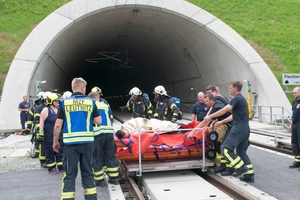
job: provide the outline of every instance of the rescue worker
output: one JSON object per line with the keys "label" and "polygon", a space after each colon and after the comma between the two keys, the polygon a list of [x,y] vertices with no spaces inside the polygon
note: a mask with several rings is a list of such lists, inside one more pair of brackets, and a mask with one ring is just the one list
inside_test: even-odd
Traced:
{"label": "rescue worker", "polygon": [[68,91],[65,91],[63,94],[62,98],[64,99],[68,98],[72,96],[72,92]]}
{"label": "rescue worker", "polygon": [[26,132],[25,124],[27,120],[28,116],[29,109],[30,107],[30,103],[28,101],[28,96],[26,95],[23,96],[23,101],[20,103],[18,107],[18,111],[20,111],[20,119],[22,130],[21,132],[15,134],[18,135],[26,135],[26,134],[25,130]]}
{"label": "rescue worker", "polygon": [[40,122],[38,138],[39,140],[44,142],[44,146],[46,155],[46,160],[48,171],[51,174],[56,174],[63,171],[62,168],[62,161],[63,153],[61,148],[58,153],[54,152],[53,149],[53,134],[54,126],[57,116],[57,108],[59,104],[59,98],[57,94],[53,93],[47,97],[46,101],[47,105],[42,111],[40,117]]}
{"label": "rescue worker", "polygon": [[36,99],[34,105],[30,107],[27,120],[27,133],[30,133],[31,131],[32,135],[31,142],[34,143],[34,152],[31,158],[38,158],[39,154],[39,145],[34,128],[35,127],[34,120],[35,109],[36,109],[38,105],[40,105],[43,100],[43,96],[44,92],[39,92],[37,95],[37,101]]}
{"label": "rescue worker", "polygon": [[[102,99],[103,94],[101,89],[98,87],[93,87],[91,90],[91,92],[95,92],[95,93],[99,94],[99,96],[100,102],[104,102],[106,104],[110,107],[109,103],[103,98]],[[111,110],[111,112],[110,118],[113,122],[113,114]]]}
{"label": "rescue worker", "polygon": [[167,92],[163,86],[159,85],[160,86],[155,87],[154,91],[155,97],[154,101],[156,102],[156,106],[154,112],[154,118],[161,120],[171,121],[171,122],[175,123],[177,120],[180,114],[179,111],[179,109],[171,98],[167,93]]}
{"label": "rescue worker", "polygon": [[55,124],[54,129],[53,150],[58,153],[60,148],[59,137],[63,127],[63,175],[62,184],[61,199],[75,200],[75,181],[78,171],[78,161],[80,168],[82,181],[82,185],[84,189],[84,195],[87,200],[97,200],[97,193],[92,168],[94,148],[93,145],[94,139],[93,124],[101,124],[101,116],[100,116],[96,105],[96,101],[85,96],[86,90],[86,81],[81,78],[74,78],[71,84],[73,92],[71,97],[61,100],[56,121]]}
{"label": "rescue worker", "polygon": [[209,115],[204,118],[205,121],[210,121],[214,118],[218,117],[232,110],[232,115],[224,120],[230,119],[232,122],[232,127],[229,132],[222,144],[221,148],[222,154],[228,162],[236,171],[231,174],[235,177],[239,177],[241,181],[254,183],[254,175],[253,166],[246,152],[248,148],[249,144],[250,129],[249,124],[248,112],[248,107],[247,100],[242,96],[241,91],[243,84],[238,81],[235,81],[230,83],[230,94],[234,96],[229,103],[225,107],[218,111]]}
{"label": "rescue worker", "polygon": [[227,99],[223,96],[220,94],[218,94],[217,89],[218,88],[214,85],[211,85],[207,86],[206,90],[206,94],[213,94],[215,96],[215,100],[217,100],[221,102],[225,105],[227,105],[229,103],[228,99]]}
{"label": "rescue worker", "polygon": [[109,178],[108,182],[118,186],[119,174],[118,162],[115,156],[115,147],[114,138],[113,133],[114,135],[114,130],[112,122],[109,117],[110,115],[111,109],[108,105],[103,102],[100,102],[99,95],[96,93],[91,93],[87,96],[96,100],[96,104],[100,115],[102,119],[102,124],[94,124],[94,144],[95,148],[94,155],[94,161],[93,168],[96,187],[97,186],[105,187],[104,175],[104,171],[102,163],[102,159],[104,159],[106,166],[105,170]]}
{"label": "rescue worker", "polygon": [[[46,101],[48,95],[52,94],[52,93],[47,91],[43,93],[43,99],[40,105],[37,106],[34,113],[34,122],[35,126],[34,128],[36,133],[37,133],[36,137],[39,138],[38,135],[39,131],[40,115],[40,114],[44,107],[46,107],[47,104]],[[43,141],[39,140],[38,139],[39,149],[39,160],[42,167],[44,168],[48,167],[46,165],[46,158],[44,146]]]}
{"label": "rescue worker", "polygon": [[126,105],[127,106],[122,106],[119,108],[123,111],[132,111],[133,113],[133,118],[141,117],[150,119],[152,116],[152,105],[147,94],[143,94],[139,88],[135,87],[131,89],[129,93],[131,96]]}
{"label": "rescue worker", "polygon": [[300,170],[300,126],[300,87],[296,87],[293,89],[293,93],[294,99],[292,103],[292,119],[288,129],[292,134],[291,140],[293,155],[294,153],[294,162],[288,167],[291,168],[299,168],[299,172]]}
{"label": "rescue worker", "polygon": [[196,102],[193,106],[192,112],[191,121],[196,121],[196,120],[200,122],[204,120],[202,119],[206,116],[209,109],[205,103],[204,102],[204,96],[205,96],[203,92],[199,92],[197,98],[198,96],[198,102]]}
{"label": "rescue worker", "polygon": [[[226,112],[226,113],[222,115],[212,119],[213,121],[211,124],[212,129],[216,131],[218,134],[218,139],[215,144],[215,148],[217,152],[217,159],[220,163],[220,167],[215,167],[214,172],[216,173],[220,173],[225,171],[227,162],[225,158],[221,155],[221,145],[225,136],[225,134],[228,128],[230,129],[232,125],[232,123],[231,122],[227,123],[219,124],[219,126],[215,126],[215,122],[224,120],[232,114],[230,112]],[[205,95],[205,103],[210,109],[211,107],[209,114],[212,114],[225,107],[225,105],[221,102],[217,100],[215,100],[215,98],[212,94],[209,94]],[[231,167],[228,164],[227,167]]]}

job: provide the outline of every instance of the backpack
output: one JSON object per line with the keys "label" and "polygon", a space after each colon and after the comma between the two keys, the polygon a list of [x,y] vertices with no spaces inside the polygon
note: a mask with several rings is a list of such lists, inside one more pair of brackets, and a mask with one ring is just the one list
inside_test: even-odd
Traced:
{"label": "backpack", "polygon": [[180,99],[176,97],[171,97],[171,98],[179,109],[180,109]]}
{"label": "backpack", "polygon": [[145,93],[142,94],[143,99],[149,99],[149,95]]}
{"label": "backpack", "polygon": [[183,114],[180,110],[180,99],[176,97],[171,97],[171,98],[178,108],[179,110],[178,116],[178,120],[181,120],[183,118]]}

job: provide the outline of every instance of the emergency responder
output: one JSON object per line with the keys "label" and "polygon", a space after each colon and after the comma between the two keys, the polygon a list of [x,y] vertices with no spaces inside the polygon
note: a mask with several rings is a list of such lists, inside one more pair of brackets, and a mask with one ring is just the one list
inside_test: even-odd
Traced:
{"label": "emergency responder", "polygon": [[163,86],[159,85],[160,86],[155,87],[154,91],[155,97],[154,101],[156,102],[156,106],[154,110],[154,118],[161,120],[171,121],[171,122],[175,123],[177,120],[180,114],[179,111],[179,109],[171,98],[167,93],[167,92]]}
{"label": "emergency responder", "polygon": [[65,91],[63,94],[62,98],[64,99],[68,98],[72,96],[72,92],[68,91]]}
{"label": "emergency responder", "polygon": [[96,93],[91,93],[87,96],[96,100],[96,104],[99,112],[102,119],[102,124],[94,124],[94,144],[95,148],[94,155],[94,161],[93,168],[96,186],[105,187],[104,175],[104,171],[102,163],[103,154],[104,155],[106,166],[105,170],[109,178],[108,182],[118,186],[119,174],[118,162],[115,156],[115,150],[114,135],[114,130],[112,122],[109,117],[110,115],[111,109],[108,105],[103,102],[100,102],[99,95]]}
{"label": "emergency responder", "polygon": [[[38,138],[39,128],[40,118],[40,114],[44,107],[46,107],[47,104],[46,101],[48,95],[52,94],[52,93],[47,91],[43,93],[43,99],[40,105],[37,106],[34,113],[34,122],[35,126],[34,128],[36,133],[37,133],[36,137]],[[39,140],[38,139],[39,149],[39,160],[42,167],[46,168],[46,158],[44,146],[43,141]]]}
{"label": "emergency responder", "polygon": [[[212,119],[213,121],[213,123],[211,125],[212,129],[216,131],[218,134],[218,139],[215,144],[215,148],[217,152],[217,159],[220,163],[220,165],[219,167],[215,167],[214,172],[216,173],[220,173],[225,171],[226,169],[226,165],[227,161],[226,160],[221,154],[221,145],[224,140],[225,134],[227,130],[227,128],[231,128],[232,124],[232,122],[221,124],[219,126],[215,126],[215,122],[224,120],[225,119],[231,115],[231,113],[230,112],[226,112],[226,113],[222,115]],[[225,105],[221,102],[217,100],[215,100],[215,98],[212,94],[209,94],[205,95],[205,103],[210,109],[211,107],[209,114],[212,114],[225,107]]]}
{"label": "emergency responder", "polygon": [[230,89],[229,87],[230,94],[234,96],[229,103],[225,107],[218,111],[209,115],[204,118],[205,121],[209,121],[222,115],[232,110],[232,115],[224,120],[230,119],[232,122],[232,127],[229,132],[222,144],[221,148],[222,154],[225,158],[230,166],[231,166],[236,170],[231,174],[236,177],[239,177],[241,181],[249,182],[254,183],[254,175],[253,166],[246,152],[248,148],[249,142],[250,131],[248,113],[248,105],[246,99],[242,96],[241,91],[243,84],[238,81],[230,82]]}
{"label": "emergency responder", "polygon": [[122,106],[119,108],[123,111],[132,111],[133,113],[133,118],[141,117],[150,119],[152,116],[152,105],[147,94],[143,94],[139,88],[135,87],[131,89],[129,93],[131,96],[126,105],[127,106]]}
{"label": "emergency responder", "polygon": [[84,189],[84,195],[87,200],[97,200],[97,193],[92,168],[94,147],[93,146],[94,139],[93,124],[101,124],[101,116],[100,116],[96,105],[96,101],[85,96],[86,90],[86,81],[81,78],[74,78],[71,84],[73,92],[71,97],[61,100],[56,121],[55,124],[54,129],[53,150],[58,153],[60,148],[59,137],[63,127],[63,169],[64,173],[62,183],[61,199],[75,199],[75,181],[78,171],[78,161],[80,168],[82,181],[82,185]]}
{"label": "emergency responder", "polygon": [[30,107],[27,120],[27,133],[30,133],[31,131],[32,135],[31,142],[34,143],[34,152],[31,158],[38,158],[39,154],[39,144],[37,139],[36,136],[35,129],[34,131],[35,124],[33,123],[34,119],[35,109],[36,109],[38,105],[40,105],[43,100],[43,96],[44,92],[39,92],[37,95],[37,101],[36,99],[34,105]]}
{"label": "emergency responder", "polygon": [[225,105],[227,105],[229,103],[228,99],[227,99],[223,96],[220,94],[218,94],[217,87],[214,85],[210,85],[208,86],[207,86],[206,90],[206,94],[213,94],[215,96],[215,100],[217,100],[221,102]]}
{"label": "emergency responder", "polygon": [[[102,99],[103,94],[101,89],[98,87],[93,87],[91,91],[91,92],[95,92],[95,93],[99,94],[99,96],[100,102],[104,102],[106,104],[110,107],[109,103],[103,98]],[[110,119],[113,121],[113,114],[111,111]]]}
{"label": "emergency responder", "polygon": [[28,116],[29,109],[30,107],[30,103],[28,101],[28,96],[26,95],[23,96],[23,101],[19,104],[18,109],[19,112],[20,110],[20,120],[22,129],[23,130],[18,133],[15,134],[17,135],[26,135],[26,131],[25,124],[27,120]]}
{"label": "emergency responder", "polygon": [[291,140],[292,148],[293,153],[295,157],[294,158],[294,162],[288,167],[291,168],[299,168],[300,166],[300,87],[296,87],[293,89],[293,93],[294,99],[292,103],[292,119],[289,127],[288,128],[288,129],[292,134]]}
{"label": "emergency responder", "polygon": [[198,100],[193,106],[192,112],[191,121],[196,121],[196,120],[200,122],[204,120],[203,119],[206,115],[209,109],[205,103],[204,102],[204,96],[205,96],[203,92],[199,92],[197,98],[198,96]]}
{"label": "emergency responder", "polygon": [[53,149],[53,132],[54,126],[57,116],[57,108],[59,104],[59,98],[57,94],[53,93],[49,95],[48,96],[46,100],[47,105],[42,111],[40,117],[40,122],[38,138],[39,140],[44,142],[44,146],[46,155],[46,161],[48,170],[50,174],[56,174],[63,171],[62,168],[62,161],[63,153],[61,148],[58,153],[54,152]]}

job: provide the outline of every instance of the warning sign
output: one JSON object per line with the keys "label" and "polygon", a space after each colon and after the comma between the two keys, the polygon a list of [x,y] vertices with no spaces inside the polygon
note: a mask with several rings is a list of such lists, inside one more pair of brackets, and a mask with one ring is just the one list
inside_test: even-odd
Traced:
{"label": "warning sign", "polygon": [[283,85],[300,85],[300,74],[282,74],[282,81]]}

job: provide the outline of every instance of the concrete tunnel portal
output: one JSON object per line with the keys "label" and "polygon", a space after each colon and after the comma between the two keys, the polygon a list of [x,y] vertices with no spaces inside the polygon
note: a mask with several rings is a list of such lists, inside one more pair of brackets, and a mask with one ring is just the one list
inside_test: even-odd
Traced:
{"label": "concrete tunnel portal", "polygon": [[[82,77],[88,82],[87,93],[94,86],[100,87],[104,95],[112,106],[122,106],[129,98],[125,96],[131,88],[135,86],[148,93],[153,101],[152,93],[156,85],[163,85],[171,96],[176,96],[181,99],[183,111],[190,112],[191,107],[197,100],[197,93],[204,90],[207,85],[214,84],[219,86],[223,94],[228,96],[228,87],[230,82],[235,80],[251,82],[252,90],[258,95],[255,101],[255,105],[279,105],[289,108],[290,104],[275,77],[262,59],[241,36],[217,18],[204,10],[187,2],[179,0],[167,1],[147,1],[143,0],[133,1],[96,1],[92,0],[84,1],[74,0],[53,12],[38,25],[26,39],[15,56],[5,81],[0,108],[0,130],[15,130],[20,129],[17,107],[24,94],[35,97],[38,84],[44,92],[56,90],[60,92],[71,90],[70,83],[74,77]],[[244,82],[243,95],[247,97],[247,82]],[[10,88],[17,88],[17,93]],[[43,84],[41,80],[48,81]]]}

